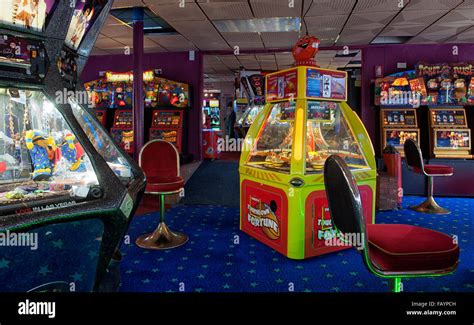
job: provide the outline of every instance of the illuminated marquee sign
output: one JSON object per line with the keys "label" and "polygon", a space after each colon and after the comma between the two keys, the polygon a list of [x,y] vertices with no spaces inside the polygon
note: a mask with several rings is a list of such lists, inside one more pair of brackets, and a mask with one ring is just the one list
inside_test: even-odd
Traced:
{"label": "illuminated marquee sign", "polygon": [[[133,82],[133,73],[131,72],[119,73],[110,72],[106,72],[106,78],[107,82],[129,82],[129,83]],[[145,71],[143,74],[143,81],[148,82],[152,81],[154,77],[154,73],[151,69],[150,71]]]}

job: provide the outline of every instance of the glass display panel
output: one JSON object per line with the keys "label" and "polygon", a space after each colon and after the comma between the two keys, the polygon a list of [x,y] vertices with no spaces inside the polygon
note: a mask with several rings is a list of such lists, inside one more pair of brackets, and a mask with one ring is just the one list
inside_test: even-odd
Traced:
{"label": "glass display panel", "polygon": [[325,161],[329,156],[335,154],[343,158],[351,170],[365,169],[369,167],[353,134],[337,102],[330,102],[308,101],[307,108],[306,143],[306,173],[318,173],[322,172]]}
{"label": "glass display panel", "polygon": [[263,108],[263,106],[257,105],[259,106],[255,106],[251,107],[247,115],[245,116],[244,123],[245,126],[250,126],[254,121],[256,117],[261,111]]}
{"label": "glass display panel", "polygon": [[130,165],[120,152],[117,150],[116,146],[108,135],[102,129],[98,120],[92,116],[71,98],[69,100],[74,115],[82,127],[84,131],[95,148],[102,156],[117,176],[121,179],[122,183],[127,184],[134,179]]}
{"label": "glass display panel", "polygon": [[464,149],[470,149],[471,146],[470,141],[470,130],[456,129],[436,129],[435,132],[435,147],[438,149],[448,149],[453,150]]}
{"label": "glass display panel", "polygon": [[41,32],[44,31],[46,21],[57,0],[1,0],[0,23],[3,24],[29,30]]}
{"label": "glass display panel", "polygon": [[[35,90],[25,90],[13,88],[0,88],[0,106],[1,110],[0,129],[0,207],[13,204],[53,198],[57,199],[61,198],[74,202],[87,198],[91,187],[98,185],[98,181],[89,158],[64,118],[51,101],[47,99],[41,91]],[[48,208],[55,208],[54,204]]]}
{"label": "glass display panel", "polygon": [[281,102],[272,104],[269,114],[257,138],[253,149],[251,150],[247,164],[253,167],[255,167],[289,173],[291,161],[291,150],[293,142],[294,118],[295,102]]}

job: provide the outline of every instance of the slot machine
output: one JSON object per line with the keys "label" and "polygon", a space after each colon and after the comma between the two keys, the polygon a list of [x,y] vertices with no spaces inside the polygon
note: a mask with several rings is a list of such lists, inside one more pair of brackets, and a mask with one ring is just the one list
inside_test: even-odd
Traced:
{"label": "slot machine", "polygon": [[183,134],[184,116],[185,108],[190,107],[189,96],[189,85],[159,77],[154,77],[152,82],[154,91],[147,91],[146,99],[147,107],[153,107],[151,126],[149,130],[149,140],[162,139],[170,142],[175,145],[179,153],[182,153],[183,147],[182,138]]}
{"label": "slot machine", "polygon": [[[2,0],[3,9],[27,4],[22,16],[0,17],[0,144],[0,232],[5,235],[19,234],[37,239],[38,245],[36,251],[26,247],[0,247],[1,258],[9,263],[9,268],[0,268],[0,291],[24,292],[29,291],[69,291],[73,282],[76,291],[100,291],[112,258],[119,248],[145,187],[144,175],[138,165],[115,144],[89,108],[87,92],[78,78],[112,6],[112,1],[102,0],[77,1],[73,7],[69,1],[43,0],[17,2],[12,0]],[[74,274],[81,274],[79,278],[70,278]],[[6,50],[17,47],[15,53]]]}
{"label": "slot machine", "polygon": [[119,110],[121,109],[115,111],[114,120],[113,125],[110,131],[111,136],[117,144],[129,154],[133,154],[133,110]]}
{"label": "slot machine", "polygon": [[404,149],[403,151],[404,144],[407,139],[414,139],[419,145],[420,137],[420,129],[418,128],[417,115],[416,109],[407,107],[393,108],[384,108],[383,105],[380,111],[381,131],[382,136],[381,147],[382,152],[386,146],[390,145],[396,148],[400,153],[403,158],[404,154]]}
{"label": "slot machine", "polygon": [[463,107],[439,107],[435,108],[431,107],[429,109],[430,139],[431,156],[434,158],[472,158],[471,151],[471,131],[468,127],[465,108]]}

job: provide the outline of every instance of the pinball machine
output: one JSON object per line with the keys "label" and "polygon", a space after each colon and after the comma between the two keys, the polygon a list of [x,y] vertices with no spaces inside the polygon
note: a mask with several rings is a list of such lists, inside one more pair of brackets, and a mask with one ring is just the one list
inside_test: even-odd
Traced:
{"label": "pinball machine", "polygon": [[374,151],[368,134],[358,116],[346,103],[347,73],[343,71],[319,69],[313,59],[319,42],[314,36],[307,40],[300,39],[293,49],[297,67],[266,75],[266,104],[250,128],[244,142],[239,168],[240,178],[240,226],[241,230],[291,259],[302,259],[347,248],[343,243],[333,244],[338,235],[331,222],[323,177],[323,168],[326,158],[334,154],[343,157],[351,170],[359,187],[364,215],[367,223],[373,223],[375,214],[376,170]]}
{"label": "pinball machine", "polygon": [[[84,66],[111,7],[113,1],[101,0],[78,1],[73,7],[66,1],[41,0],[21,2],[29,5],[21,16],[0,17],[0,104],[1,110],[0,131],[0,237],[12,245],[1,245],[0,259],[9,266],[0,268],[0,291],[100,291],[112,257],[118,250],[144,189],[145,183],[144,175],[136,163],[117,147],[84,101],[85,89],[77,79]],[[18,238],[27,238],[26,244],[34,242],[38,245],[14,245]],[[13,1],[4,0],[2,6],[13,6]],[[13,53],[6,50],[16,48]],[[16,4],[15,10],[22,9]]]}

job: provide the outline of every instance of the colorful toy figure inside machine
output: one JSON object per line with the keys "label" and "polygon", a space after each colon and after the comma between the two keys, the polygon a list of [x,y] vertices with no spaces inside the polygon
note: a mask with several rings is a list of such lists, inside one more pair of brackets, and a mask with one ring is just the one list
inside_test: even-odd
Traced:
{"label": "colorful toy figure inside machine", "polygon": [[52,177],[55,161],[56,144],[51,136],[46,136],[43,132],[36,130],[28,130],[25,135],[25,141],[34,165],[33,180],[37,181],[41,181],[48,180]]}
{"label": "colorful toy figure inside machine", "polygon": [[65,133],[64,140],[60,147],[61,154],[70,164],[69,171],[75,171],[80,172],[86,170],[82,159],[84,152],[82,148],[79,143],[75,143],[75,136],[70,133]]}
{"label": "colorful toy figure inside machine", "polygon": [[302,65],[311,66],[317,66],[314,58],[318,51],[320,42],[317,38],[313,36],[306,35],[298,39],[292,50],[293,57],[297,66],[304,66]]}

